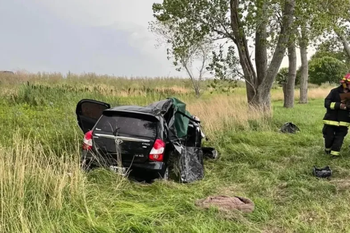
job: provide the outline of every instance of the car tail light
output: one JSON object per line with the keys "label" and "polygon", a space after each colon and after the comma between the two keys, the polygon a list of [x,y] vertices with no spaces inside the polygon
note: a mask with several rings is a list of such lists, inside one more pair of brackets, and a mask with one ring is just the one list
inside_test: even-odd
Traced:
{"label": "car tail light", "polygon": [[88,150],[92,149],[92,131],[88,131],[84,136],[83,145],[83,150]]}
{"label": "car tail light", "polygon": [[165,148],[165,143],[160,139],[156,139],[156,140],[152,149],[149,156],[149,159],[153,161],[163,161],[164,152]]}

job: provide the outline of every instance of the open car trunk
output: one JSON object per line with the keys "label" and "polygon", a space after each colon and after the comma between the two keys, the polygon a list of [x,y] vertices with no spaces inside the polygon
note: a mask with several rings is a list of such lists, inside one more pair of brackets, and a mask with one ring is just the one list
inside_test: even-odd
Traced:
{"label": "open car trunk", "polygon": [[99,101],[87,99],[83,99],[78,102],[78,103],[76,107],[76,112],[78,124],[79,126],[82,130],[84,134],[93,128],[96,123],[101,116],[104,110],[110,108],[110,104]]}

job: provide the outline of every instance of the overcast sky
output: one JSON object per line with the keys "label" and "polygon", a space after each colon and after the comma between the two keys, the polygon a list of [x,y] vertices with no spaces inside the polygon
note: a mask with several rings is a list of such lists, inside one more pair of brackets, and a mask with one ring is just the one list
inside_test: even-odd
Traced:
{"label": "overcast sky", "polygon": [[[0,41],[0,70],[18,70],[22,69],[32,72],[61,72],[66,73],[70,71],[74,73],[94,72],[100,74],[123,76],[184,76],[174,69],[171,62],[166,59],[165,48],[155,48],[156,41],[154,35],[148,31],[148,21],[153,20],[152,11],[152,2],[163,2],[159,0],[0,0],[0,26],[1,30]],[[288,64],[284,61],[284,65]]]}

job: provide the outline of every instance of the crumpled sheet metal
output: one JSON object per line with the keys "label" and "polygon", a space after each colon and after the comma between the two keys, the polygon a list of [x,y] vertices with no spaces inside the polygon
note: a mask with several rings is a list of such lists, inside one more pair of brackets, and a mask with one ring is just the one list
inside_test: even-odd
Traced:
{"label": "crumpled sheet metal", "polygon": [[171,157],[171,163],[170,167],[171,171],[181,183],[188,183],[203,179],[204,175],[203,150],[199,147],[184,147],[184,145],[181,149],[181,154],[175,152]]}

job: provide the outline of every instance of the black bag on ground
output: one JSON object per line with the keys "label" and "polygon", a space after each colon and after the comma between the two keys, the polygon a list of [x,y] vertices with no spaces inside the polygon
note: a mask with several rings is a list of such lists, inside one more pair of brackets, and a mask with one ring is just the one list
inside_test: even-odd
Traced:
{"label": "black bag on ground", "polygon": [[326,166],[322,168],[318,168],[314,166],[313,169],[313,174],[317,177],[322,178],[326,178],[331,176],[332,175],[332,171],[329,166]]}
{"label": "black bag on ground", "polygon": [[285,123],[281,128],[280,131],[283,133],[296,133],[297,131],[301,131],[300,130],[295,124],[291,122],[289,122]]}

